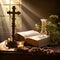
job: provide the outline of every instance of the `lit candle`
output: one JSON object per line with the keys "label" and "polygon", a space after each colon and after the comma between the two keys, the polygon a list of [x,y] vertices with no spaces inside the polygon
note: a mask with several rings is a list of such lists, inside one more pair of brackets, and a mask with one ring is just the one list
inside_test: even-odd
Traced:
{"label": "lit candle", "polygon": [[41,19],[41,25],[42,23],[41,29],[41,33],[46,33],[46,23],[47,19]]}
{"label": "lit candle", "polygon": [[9,41],[12,39],[8,38],[8,42]]}
{"label": "lit candle", "polygon": [[18,46],[18,48],[21,47],[25,46],[24,45],[24,41],[19,41],[21,42],[17,42]]}

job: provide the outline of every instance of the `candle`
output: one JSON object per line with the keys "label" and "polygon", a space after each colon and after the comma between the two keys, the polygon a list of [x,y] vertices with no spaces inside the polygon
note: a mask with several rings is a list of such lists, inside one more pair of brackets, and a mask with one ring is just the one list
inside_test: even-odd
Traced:
{"label": "candle", "polygon": [[10,39],[12,38],[8,38],[8,41],[12,40]]}
{"label": "candle", "polygon": [[46,33],[46,23],[47,19],[41,19],[41,33]]}
{"label": "candle", "polygon": [[24,45],[24,41],[18,41],[17,44],[18,44],[18,48],[25,46]]}
{"label": "candle", "polygon": [[46,23],[47,19],[41,19],[42,26],[46,26]]}

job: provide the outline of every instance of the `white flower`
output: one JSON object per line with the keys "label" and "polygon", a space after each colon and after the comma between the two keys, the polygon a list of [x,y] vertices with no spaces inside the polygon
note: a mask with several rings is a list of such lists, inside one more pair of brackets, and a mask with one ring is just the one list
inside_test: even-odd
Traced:
{"label": "white flower", "polygon": [[57,18],[58,20],[58,16],[56,15],[50,15],[49,18]]}

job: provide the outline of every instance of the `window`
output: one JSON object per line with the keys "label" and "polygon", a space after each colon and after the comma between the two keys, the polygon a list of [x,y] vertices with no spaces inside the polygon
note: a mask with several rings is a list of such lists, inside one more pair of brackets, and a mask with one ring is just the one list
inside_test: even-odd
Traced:
{"label": "window", "polygon": [[[15,12],[16,11],[20,11],[21,13],[21,0],[0,0],[0,41],[2,41],[6,39],[11,36],[12,28],[12,15],[7,14],[7,11],[10,11],[8,10],[12,11],[12,6],[15,6],[16,8]],[[15,29],[16,33],[18,31],[20,31],[22,25],[21,14],[19,15],[16,14],[15,16],[16,20],[15,21],[16,25]]]}

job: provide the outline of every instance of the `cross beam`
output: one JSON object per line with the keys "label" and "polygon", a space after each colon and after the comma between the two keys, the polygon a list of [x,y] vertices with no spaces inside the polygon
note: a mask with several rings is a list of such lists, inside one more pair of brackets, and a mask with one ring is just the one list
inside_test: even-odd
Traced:
{"label": "cross beam", "polygon": [[6,13],[10,15],[11,13],[12,15],[12,41],[14,41],[14,37],[15,31],[15,14],[19,14],[17,15],[22,14],[18,11],[19,12],[15,12],[15,8],[16,10],[15,6],[12,7],[12,11],[13,12],[9,11]]}

